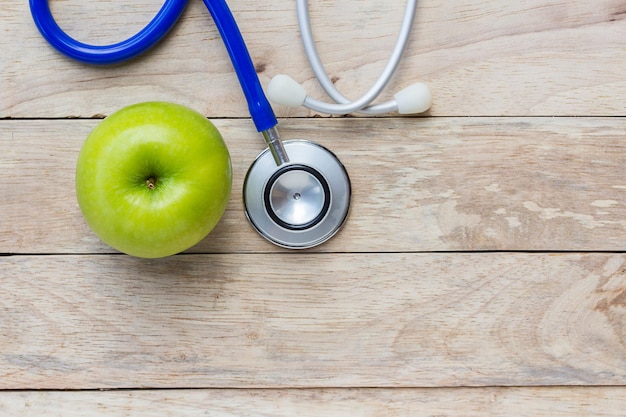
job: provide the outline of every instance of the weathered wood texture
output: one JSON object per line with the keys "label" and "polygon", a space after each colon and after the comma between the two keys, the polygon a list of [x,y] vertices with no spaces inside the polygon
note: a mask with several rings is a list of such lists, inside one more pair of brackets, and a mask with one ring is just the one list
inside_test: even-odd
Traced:
{"label": "weathered wood texture", "polygon": [[578,417],[623,417],[626,406],[626,393],[624,387],[590,388],[575,388],[555,387],[547,388],[426,389],[368,389],[262,390],[183,390],[100,392],[34,392],[0,393],[0,414],[15,417],[82,417],[86,415],[93,417],[142,417],[166,415],[170,417],[222,416],[249,417],[317,417],[321,416],[344,417],[449,417],[461,415],[465,417],[555,417],[559,416]]}
{"label": "weathered wood texture", "polygon": [[[335,151],[350,172],[354,191],[350,216],[343,232],[317,251],[343,251],[544,250],[616,251],[626,249],[626,120],[611,118],[462,118],[404,119],[378,120],[356,119],[289,120],[284,123],[283,136],[293,138],[315,138]],[[74,193],[74,166],[82,142],[97,121],[5,121],[0,124],[0,163],[3,179],[0,183],[0,194],[4,197],[3,220],[0,224],[0,253],[72,253],[110,252],[87,227],[79,211]],[[216,120],[231,150],[235,176],[232,197],[227,213],[214,232],[191,251],[196,252],[242,252],[273,251],[274,247],[258,236],[245,221],[240,192],[246,169],[264,145],[247,120]]]}
{"label": "weathered wood texture", "polygon": [[[223,45],[202,1],[190,1],[181,21],[158,47],[131,62],[108,67],[90,67],[64,58],[48,46],[36,30],[25,1],[0,1],[0,250],[0,306],[0,416],[154,416],[158,415],[325,416],[625,416],[626,368],[626,3],[622,0],[421,1],[407,54],[383,99],[416,80],[430,83],[435,102],[427,117],[315,118],[308,110],[277,107],[283,137],[314,139],[336,152],[350,172],[354,193],[350,218],[340,234],[316,250],[292,253],[264,242],[246,223],[239,193],[247,167],[262,148]],[[149,100],[173,101],[192,107],[215,121],[230,147],[235,175],[232,201],[217,229],[187,254],[149,262],[114,254],[93,235],[81,217],[74,194],[74,166],[82,141],[102,117],[128,104]],[[311,15],[320,53],[339,89],[355,99],[383,70],[401,18],[403,2],[311,1]],[[312,76],[299,41],[294,2],[229,1],[244,34],[264,86],[274,74],[287,73],[302,82],[314,97],[324,97]],[[108,43],[129,36],[152,17],[163,0],[113,1],[62,0],[49,2],[62,27],[81,40]]]}
{"label": "weathered wood texture", "polygon": [[182,255],[158,261],[134,259],[126,256],[11,256],[1,258],[0,307],[4,318],[0,323],[0,389],[59,388],[317,387],[405,387],[559,385],[626,385],[626,257],[622,254],[333,254],[256,254]]}
{"label": "weathered wood texture", "polygon": [[[435,99],[431,115],[624,115],[626,109],[625,50],[623,41],[626,37],[624,0],[568,1],[527,0],[514,2],[483,0],[429,0],[420,3],[415,28],[404,60],[386,96],[415,81],[426,81],[431,85]],[[211,117],[247,117],[248,113],[227,55],[207,10],[200,1],[190,1],[182,20],[157,48],[130,63],[106,68],[86,66],[66,59],[46,45],[34,26],[25,2],[21,0],[3,0],[0,9],[2,25],[0,36],[2,91],[0,98],[0,117],[57,117],[108,114],[125,104],[152,99],[175,100],[191,106]],[[340,89],[354,98],[364,92],[382,70],[393,45],[402,14],[403,3],[353,2],[331,0],[311,3],[312,20],[320,51],[328,70]],[[235,0],[231,6],[246,39],[264,85],[277,73],[286,73],[301,81],[314,97],[324,97],[309,68],[299,38],[293,1],[261,2],[254,0]],[[80,40],[104,43],[118,41],[131,34],[151,18],[159,7],[161,0],[142,0],[126,6],[122,2],[66,0],[50,2],[61,27]],[[306,110],[279,108],[281,116],[310,115]]]}

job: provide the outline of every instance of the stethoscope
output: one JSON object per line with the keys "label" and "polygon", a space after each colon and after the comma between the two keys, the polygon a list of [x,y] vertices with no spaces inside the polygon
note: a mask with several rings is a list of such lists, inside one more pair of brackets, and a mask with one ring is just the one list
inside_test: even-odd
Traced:
{"label": "stethoscope", "polygon": [[[309,248],[325,242],[337,233],[347,218],[351,197],[351,183],[345,167],[333,153],[321,145],[308,140],[281,141],[277,128],[277,119],[259,81],[254,65],[232,13],[224,0],[203,0],[217,26],[235,70],[248,104],[251,117],[258,132],[262,134],[268,147],[260,153],[249,169],[244,180],[243,197],[246,215],[253,227],[266,239],[279,246],[295,249]],[[430,90],[423,84],[417,83],[397,93],[391,101],[375,105],[371,104],[385,87],[397,66],[406,44],[415,13],[417,0],[407,0],[402,26],[390,59],[379,79],[364,96],[353,102],[344,97],[335,87],[323,68],[316,50],[310,28],[306,0],[297,0],[298,18],[307,55],[319,82],[335,103],[327,104],[309,97],[303,87],[286,75],[275,76],[268,86],[268,95],[277,103],[292,106],[305,106],[315,111],[332,114],[345,114],[355,112],[378,114],[394,111],[405,114],[425,112],[431,105]],[[103,46],[88,45],[71,38],[58,26],[51,13],[47,0],[30,0],[31,13],[40,32],[51,45],[66,56],[85,63],[98,65],[118,63],[139,55],[155,44],[173,27],[185,8],[188,0],[167,0],[153,19],[137,34],[119,43]]]}

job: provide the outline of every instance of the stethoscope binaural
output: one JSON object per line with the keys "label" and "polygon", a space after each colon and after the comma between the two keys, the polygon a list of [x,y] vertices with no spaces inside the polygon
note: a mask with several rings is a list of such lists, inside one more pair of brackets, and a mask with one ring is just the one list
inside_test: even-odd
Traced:
{"label": "stethoscope binaural", "polygon": [[[245,43],[232,14],[224,0],[203,0],[220,33],[246,98],[251,116],[256,128],[263,136],[268,147],[258,156],[249,169],[244,182],[243,196],[246,215],[253,227],[264,237],[276,245],[294,249],[310,248],[326,241],[336,234],[347,218],[351,197],[351,183],[346,169],[334,154],[323,146],[308,140],[281,141],[276,127],[278,122],[270,104],[264,93]],[[417,0],[408,0],[400,33],[388,64],[378,80],[364,96],[352,103],[336,89],[319,61],[308,22],[307,0],[297,0],[299,22],[307,56],[320,83],[336,104],[326,104],[309,97],[301,86],[285,75],[275,77],[268,87],[268,94],[276,103],[293,106],[303,105],[313,110],[331,114],[345,114],[359,111],[370,115],[396,111],[407,114],[425,112],[431,105],[430,91],[425,85],[418,83],[401,91],[389,102],[377,105],[371,105],[388,82],[396,68],[406,44],[415,12]],[[121,42],[104,46],[89,45],[71,38],[56,23],[51,13],[47,0],[29,0],[32,16],[40,32],[51,45],[67,56],[84,63],[100,65],[122,62],[142,53],[158,42],[175,24],[187,4],[187,0],[167,0],[153,19],[137,34]]]}

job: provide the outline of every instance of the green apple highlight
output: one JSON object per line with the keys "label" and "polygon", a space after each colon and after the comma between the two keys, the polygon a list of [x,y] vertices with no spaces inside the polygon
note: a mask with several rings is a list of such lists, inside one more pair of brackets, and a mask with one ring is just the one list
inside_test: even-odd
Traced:
{"label": "green apple highlight", "polygon": [[115,249],[133,256],[148,258],[159,258],[179,253],[198,243],[215,227],[226,209],[232,187],[232,174],[229,152],[220,133],[214,125],[202,115],[184,106],[165,102],[145,102],[125,107],[104,119],[90,134],[83,145],[78,158],[76,172],[76,190],[79,206],[88,224],[100,239]]}

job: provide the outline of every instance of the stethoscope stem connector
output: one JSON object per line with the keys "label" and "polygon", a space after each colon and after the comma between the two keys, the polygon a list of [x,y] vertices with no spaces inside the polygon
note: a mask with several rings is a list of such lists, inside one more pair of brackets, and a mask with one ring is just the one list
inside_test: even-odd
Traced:
{"label": "stethoscope stem connector", "polygon": [[261,132],[268,147],[275,162],[277,166],[280,166],[289,163],[289,158],[285,149],[280,139],[280,136],[276,127],[275,126]]}

